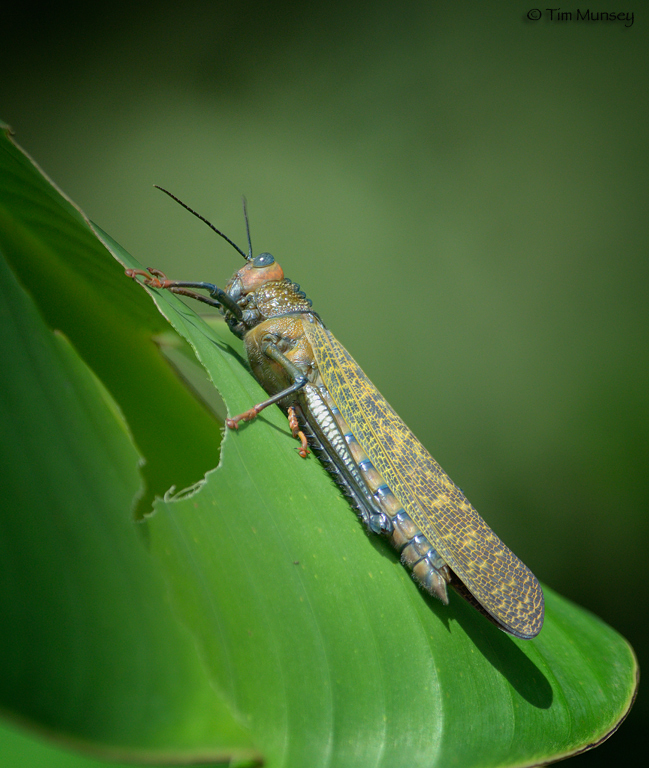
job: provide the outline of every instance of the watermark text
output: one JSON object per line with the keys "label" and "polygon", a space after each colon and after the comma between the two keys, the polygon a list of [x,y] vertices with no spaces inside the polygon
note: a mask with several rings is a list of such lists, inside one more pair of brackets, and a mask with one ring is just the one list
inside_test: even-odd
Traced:
{"label": "watermark text", "polygon": [[534,8],[527,11],[527,18],[531,21],[538,21],[545,17],[547,21],[558,22],[585,21],[594,22],[624,22],[624,27],[631,27],[634,23],[634,12],[604,12],[578,9],[575,11],[565,11],[560,8],[548,8],[542,9]]}

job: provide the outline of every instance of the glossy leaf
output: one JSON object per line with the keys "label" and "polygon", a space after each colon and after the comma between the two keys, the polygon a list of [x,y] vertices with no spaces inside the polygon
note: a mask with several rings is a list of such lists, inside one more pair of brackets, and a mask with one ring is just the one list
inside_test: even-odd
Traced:
{"label": "glossy leaf", "polygon": [[[28,293],[20,285],[4,259],[0,259],[0,403],[0,446],[2,511],[0,515],[0,616],[0,702],[4,712],[63,743],[122,759],[217,760],[236,754],[254,756],[250,740],[207,677],[193,641],[170,608],[162,575],[147,553],[145,528],[133,520],[133,508],[142,489],[139,456],[118,405],[66,337],[48,327]],[[29,278],[26,264],[36,259],[46,273],[49,259],[64,258],[82,238],[90,239],[95,248],[76,251],[90,261],[103,250],[82,218],[5,143],[1,148],[0,257],[9,250]],[[7,192],[8,187],[23,193],[18,206]]]}
{"label": "glossy leaf", "polygon": [[[53,371],[83,393],[81,412],[94,415],[101,429],[74,430],[85,460],[103,461],[108,434],[115,486],[103,479],[101,469],[78,471],[57,437],[65,408],[56,404],[57,426],[52,428],[45,408],[35,410],[35,428],[48,426],[36,454],[25,453],[16,422],[5,432],[9,451],[39,494],[58,464],[93,494],[93,503],[70,492],[53,514],[43,496],[27,497],[20,510],[39,532],[38,519],[65,520],[78,557],[70,556],[66,537],[56,537],[45,523],[37,549],[47,553],[44,566],[29,574],[32,544],[14,519],[8,543],[17,550],[15,578],[54,593],[47,613],[40,599],[28,603],[32,624],[50,619],[62,641],[54,645],[16,620],[15,654],[27,639],[42,662],[23,703],[6,694],[3,706],[45,727],[103,745],[124,743],[152,748],[163,744],[177,756],[195,757],[197,749],[240,748],[253,743],[270,766],[463,766],[534,765],[574,753],[606,737],[627,713],[635,691],[637,668],[631,648],[614,630],[546,588],[546,623],[539,637],[523,642],[503,634],[454,594],[447,608],[420,592],[387,544],[368,536],[315,458],[300,459],[283,416],[275,407],[223,440],[220,465],[189,491],[155,502],[156,513],[143,526],[153,560],[138,541],[128,508],[137,489],[133,474],[136,458],[113,401],[84,363],[96,360],[84,345],[56,340],[19,290],[24,307],[10,312],[30,317]],[[92,301],[78,300],[80,286],[92,285],[98,274],[107,274],[103,336],[116,335],[101,377],[130,422],[125,392],[132,378],[139,387],[162,361],[152,355],[132,356],[126,368],[119,362],[122,346],[155,350],[149,338],[161,329],[147,312],[145,290],[125,278],[90,234],[87,223],[24,163],[19,165],[11,183],[32,195],[30,211],[45,195],[52,205],[35,226],[22,215],[12,214],[10,196],[0,197],[3,239],[13,249],[10,261],[52,328],[67,311],[71,327],[86,322]],[[264,395],[245,367],[240,346],[222,324],[208,325],[173,295],[151,291],[161,311],[193,346],[232,414],[246,409]],[[177,455],[201,480],[200,460],[184,447],[190,438],[219,440],[211,416],[202,425],[184,393],[169,411],[176,390],[170,376],[160,375],[140,405],[150,416],[132,431],[146,459],[159,467]],[[59,695],[68,694],[66,683],[101,675],[102,685],[81,688],[94,708],[111,714],[101,726],[92,718],[55,722],[36,710],[50,680],[59,669]],[[105,673],[122,658],[133,697],[156,680],[159,711],[178,718],[167,726],[151,714],[139,743],[126,728],[120,676]],[[58,656],[93,616],[120,639],[123,634],[148,653],[136,660],[129,643],[104,641],[92,654]],[[54,308],[40,280],[17,261],[30,258],[28,242],[56,252],[50,275],[61,298]],[[64,209],[68,236],[82,240],[87,267],[69,266],[58,223]],[[94,536],[87,535],[89,508],[118,531],[113,548],[99,526]],[[165,427],[173,417],[176,427],[144,444],[139,438],[153,423],[152,412]],[[29,373],[32,355],[17,356],[33,332],[18,337],[7,350]],[[101,239],[124,266],[140,266],[98,228]],[[23,615],[17,594],[5,589],[6,603],[17,617]],[[47,247],[42,221],[49,221],[59,243]],[[222,283],[238,265],[226,249]],[[135,332],[117,320],[134,306]],[[26,402],[39,397],[41,383],[22,390]],[[168,612],[160,584],[164,578],[176,616]],[[47,397],[77,411],[58,389]],[[21,232],[6,237],[5,222],[18,222]],[[100,609],[106,602],[116,620],[107,622]],[[32,416],[24,409],[18,413],[25,424]],[[66,580],[52,580],[51,573],[66,574]],[[61,620],[75,609],[75,622]],[[20,498],[18,482],[9,498]],[[189,648],[198,648],[201,667]]]}
{"label": "glossy leaf", "polygon": [[[576,751],[605,737],[629,706],[635,689],[635,663],[629,646],[607,625],[546,589],[546,626],[534,641],[519,641],[504,635],[453,593],[448,609],[423,594],[415,585],[388,546],[367,536],[318,463],[298,457],[284,417],[277,410],[225,437],[221,465],[191,497],[157,503],[158,515],[150,521],[153,550],[171,574],[170,583],[183,585],[176,591],[176,602],[201,643],[204,657],[213,660],[212,674],[249,718],[263,752],[280,765],[320,764],[347,765],[469,765],[536,764]],[[240,378],[238,359],[223,346],[230,343],[225,326],[212,332],[173,296],[159,292],[156,299],[179,332],[186,333],[234,413],[264,397],[250,377]]]}

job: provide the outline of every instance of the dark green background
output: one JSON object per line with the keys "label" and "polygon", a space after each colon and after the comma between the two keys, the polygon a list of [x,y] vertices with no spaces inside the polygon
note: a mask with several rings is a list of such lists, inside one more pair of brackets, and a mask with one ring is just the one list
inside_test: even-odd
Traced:
{"label": "dark green background", "polygon": [[[632,641],[642,665],[647,655],[647,512],[649,492],[649,319],[648,132],[649,10],[641,3],[562,7],[635,12],[634,24],[576,21],[526,20],[533,3],[370,3],[176,3],[31,5],[2,12],[0,116],[14,127],[17,140],[88,215],[140,259],[180,279],[226,281],[241,259],[203,226],[150,186],[155,182],[171,189],[243,245],[240,194],[247,194],[255,249],[273,251],[291,278],[300,282],[325,320],[492,526],[544,582],[601,616]],[[592,766],[633,761],[646,732],[648,710],[642,692],[628,720],[608,743],[571,763]]]}

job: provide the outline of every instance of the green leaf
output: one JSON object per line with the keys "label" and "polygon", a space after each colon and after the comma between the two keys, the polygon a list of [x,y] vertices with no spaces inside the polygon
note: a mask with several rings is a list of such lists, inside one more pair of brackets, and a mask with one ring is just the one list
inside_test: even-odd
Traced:
{"label": "green leaf", "polygon": [[[53,328],[66,309],[82,325],[95,302],[84,297],[101,275],[104,353],[116,356],[100,367],[89,346],[54,339],[24,298],[19,314],[26,314],[49,352],[44,368],[83,394],[78,405],[96,427],[73,430],[85,447],[81,459],[96,463],[80,470],[57,438],[71,403],[62,385],[48,396],[59,419],[52,427],[45,406],[38,408],[32,427],[42,435],[36,455],[24,452],[16,415],[5,435],[12,457],[41,496],[21,498],[22,479],[10,492],[35,528],[23,542],[21,526],[9,515],[12,576],[39,594],[51,590],[50,615],[36,598],[28,606],[47,631],[30,633],[25,617],[8,649],[16,656],[24,643],[41,662],[22,711],[16,703],[25,660],[3,705],[50,728],[103,744],[160,745],[189,760],[201,749],[255,744],[269,766],[462,766],[533,765],[573,754],[607,737],[630,709],[636,687],[638,669],[631,648],[614,630],[546,588],[546,625],[534,641],[522,641],[503,634],[453,593],[447,608],[420,592],[392,551],[379,538],[368,536],[317,460],[299,458],[284,416],[275,407],[223,439],[220,465],[189,491],[155,501],[155,513],[143,523],[150,559],[128,519],[127,508],[138,489],[133,477],[135,458],[116,406],[78,356],[91,366],[122,409],[144,458],[160,467],[184,460],[195,482],[202,479],[201,463],[187,443],[218,433],[205,410],[202,424],[186,392],[179,394],[168,372],[151,383],[151,395],[142,397],[148,376],[165,364],[157,354],[132,354],[125,369],[119,352],[129,336],[135,349],[155,351],[149,338],[160,331],[143,306],[144,291],[113,266],[84,219],[22,166],[16,184],[31,191],[31,206],[42,211],[41,196],[52,198],[53,223],[65,208],[67,238],[84,239],[77,252],[89,255],[86,270],[60,246],[48,274],[60,295],[58,310],[31,271],[15,266],[26,254],[17,247],[33,243],[42,256],[50,245],[41,221],[13,213],[11,195],[0,196],[1,241],[13,249],[11,262]],[[170,293],[150,290],[160,310],[191,345],[232,413],[241,412],[265,397],[244,364],[242,348],[222,323],[209,325]],[[110,712],[103,725],[80,718],[60,723],[35,708],[58,674],[57,693],[72,703],[80,686],[85,709]],[[132,405],[131,378],[147,408],[165,421],[171,401],[179,432],[145,436],[155,420],[133,426],[123,398]],[[153,679],[159,681],[153,698],[172,720],[168,728],[151,714],[127,731],[121,677],[127,677],[138,715]],[[78,658],[65,651],[97,616],[96,625],[109,627],[104,643]],[[14,340],[9,349],[20,370],[32,370],[31,330]],[[65,459],[66,481],[57,510],[47,507],[54,468]],[[103,232],[94,228],[105,245],[124,266],[140,266]],[[22,616],[21,593],[6,591],[6,603],[16,616]],[[33,372],[24,398],[38,400],[42,380]],[[119,532],[87,534],[97,504],[97,520]],[[54,523],[60,519],[75,545],[73,558]],[[46,553],[43,566],[25,576],[35,551]],[[167,585],[175,617],[165,607],[160,580]],[[120,634],[151,651],[144,660]],[[119,321],[130,306],[138,331]],[[66,489],[79,485],[93,492],[92,500]],[[5,234],[5,223],[16,221],[21,232]],[[44,532],[37,547],[30,542],[41,524]],[[114,675],[121,658],[129,675]],[[23,425],[33,418],[23,407],[19,415]],[[188,633],[201,659],[189,653]],[[105,622],[104,602],[115,620]],[[101,479],[105,461],[111,482]],[[84,689],[85,679],[102,681]]]}
{"label": "green leaf", "polygon": [[[567,756],[605,738],[629,709],[636,686],[636,662],[629,645],[604,623],[546,589],[546,626],[534,641],[520,641],[503,634],[453,593],[448,609],[420,592],[389,547],[367,536],[316,460],[299,458],[283,415],[275,409],[225,437],[221,464],[190,497],[156,503],[157,514],[150,522],[152,549],[167,570],[178,608],[197,638],[215,679],[246,716],[270,765],[424,765],[528,765]],[[156,290],[156,301],[179,332],[186,334],[232,411],[242,411],[265,396],[243,369],[223,324],[209,328],[174,296]]]}
{"label": "green leaf", "polygon": [[[143,485],[137,466],[141,460],[118,405],[65,336],[50,329],[5,262],[0,258],[0,402],[0,444],[2,512],[0,516],[0,611],[3,627],[0,637],[0,701],[4,711],[64,743],[123,759],[212,760],[254,754],[250,739],[208,679],[192,638],[171,612],[162,575],[145,548],[145,527],[133,521],[132,510]],[[8,193],[1,196],[0,257],[9,242],[15,258],[47,258],[53,240],[45,227],[47,200],[27,171],[17,186],[33,203],[32,223],[19,218]],[[70,212],[69,242],[93,235],[87,225],[60,199],[51,220]],[[13,149],[4,145],[0,155],[5,161]],[[5,166],[0,177],[5,183],[9,175]],[[64,239],[61,227],[54,238]]]}
{"label": "green leaf", "polygon": [[119,265],[110,257],[85,218],[33,165],[31,160],[12,144],[5,129],[0,136],[0,229],[4,254],[15,274],[29,290],[48,325],[63,332],[120,405],[136,441],[148,461],[143,469],[147,490],[140,511],[148,510],[154,494],[163,495],[170,485],[186,487],[218,462],[220,425],[209,411],[191,395],[159,353],[153,337],[168,330],[168,326],[140,292],[134,292]]}

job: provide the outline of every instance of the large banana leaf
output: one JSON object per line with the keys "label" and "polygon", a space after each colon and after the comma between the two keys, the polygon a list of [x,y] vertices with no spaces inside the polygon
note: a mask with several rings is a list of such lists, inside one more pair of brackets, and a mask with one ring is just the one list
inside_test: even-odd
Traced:
{"label": "large banana leaf", "polygon": [[[611,627],[546,588],[546,625],[534,641],[520,641],[503,634],[453,593],[448,608],[421,593],[388,546],[368,536],[316,460],[299,458],[283,415],[274,407],[223,440],[219,467],[215,468],[221,431],[218,420],[172,372],[160,349],[164,322],[141,287],[124,277],[123,266],[141,266],[70,204],[4,134],[0,142],[0,248],[2,252],[2,473],[3,481],[0,664],[0,704],[11,717],[69,743],[135,761],[251,760],[260,755],[269,766],[511,766],[539,764],[578,752],[610,736],[629,710],[636,689],[637,667],[631,647]],[[173,295],[150,291],[161,312],[192,346],[232,414],[265,397],[245,367],[241,347],[222,324],[208,324]],[[130,512],[139,499],[138,454],[146,460],[140,510],[147,510],[155,491],[154,514],[137,523]]]}

